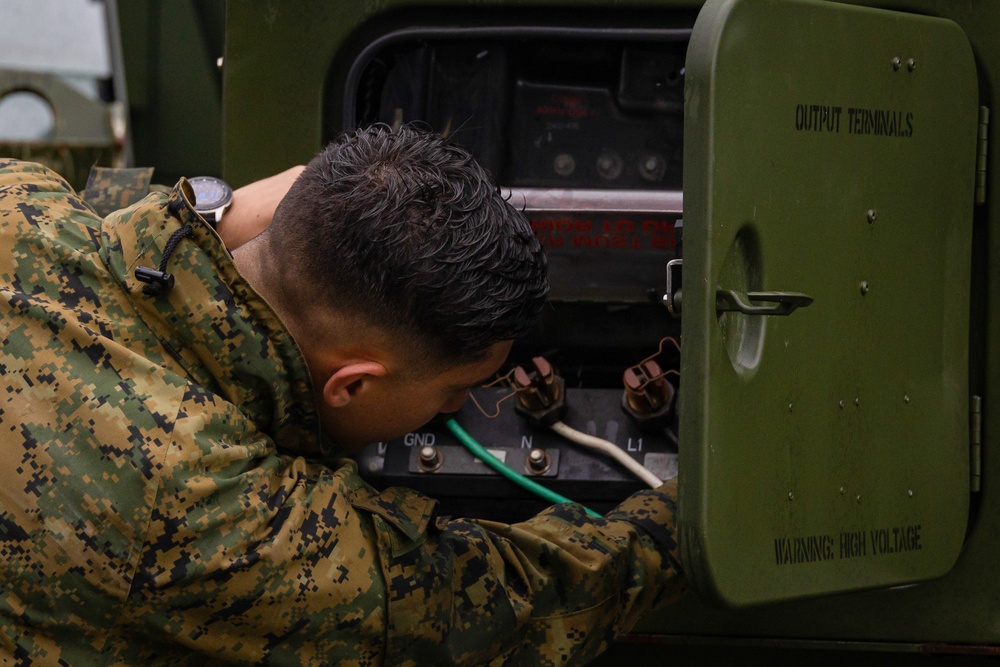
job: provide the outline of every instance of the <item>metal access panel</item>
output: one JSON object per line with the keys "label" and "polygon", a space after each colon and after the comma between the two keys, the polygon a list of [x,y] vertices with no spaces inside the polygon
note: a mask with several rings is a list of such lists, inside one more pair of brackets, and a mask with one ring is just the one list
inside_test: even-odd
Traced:
{"label": "metal access panel", "polygon": [[696,588],[734,606],[919,581],[943,575],[956,561],[965,535],[969,500],[968,346],[971,243],[978,127],[977,73],[970,45],[958,25],[938,18],[806,0],[709,0],[697,18],[686,60],[684,176],[685,216],[680,414],[680,535],[685,571]]}

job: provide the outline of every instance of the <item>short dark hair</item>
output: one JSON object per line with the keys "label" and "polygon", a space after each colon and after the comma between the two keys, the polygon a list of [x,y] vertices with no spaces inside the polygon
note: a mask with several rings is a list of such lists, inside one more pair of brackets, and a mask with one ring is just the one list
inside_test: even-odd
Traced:
{"label": "short dark hair", "polygon": [[492,177],[463,149],[433,134],[406,125],[395,130],[380,124],[341,135],[310,162],[278,207],[267,235],[269,248],[297,276],[318,285],[322,304],[359,317],[377,327],[401,335],[419,335],[431,353],[443,359],[460,361],[480,359],[493,344],[523,335],[530,329],[543,306],[549,288],[545,255],[525,216],[505,199]]}

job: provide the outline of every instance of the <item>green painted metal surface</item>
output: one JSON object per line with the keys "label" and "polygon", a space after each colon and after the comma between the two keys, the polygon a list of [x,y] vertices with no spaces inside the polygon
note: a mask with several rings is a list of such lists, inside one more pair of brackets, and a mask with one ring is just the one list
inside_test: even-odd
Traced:
{"label": "green painted metal surface", "polygon": [[[700,6],[701,2],[586,0],[557,2],[389,1],[352,3],[326,0],[290,3],[231,0],[227,3],[223,119],[223,152],[226,176],[236,185],[308,159],[326,139],[342,129],[340,115],[343,79],[353,56],[371,40],[393,28],[419,23],[445,25],[488,25],[497,21],[629,28],[666,24]],[[947,650],[947,645],[1000,645],[1000,573],[995,564],[1000,542],[1000,457],[993,455],[1000,429],[1000,289],[1000,232],[1000,209],[992,201],[1000,190],[997,151],[991,147],[987,155],[987,204],[974,212],[974,251],[979,262],[973,276],[972,293],[953,297],[972,303],[970,386],[983,397],[983,491],[974,498],[966,540],[954,567],[941,578],[916,585],[729,610],[697,595],[645,619],[637,630],[658,636],[683,637],[792,638],[829,641],[877,641],[911,651],[932,643],[934,650]],[[990,0],[860,0],[853,3],[946,18],[958,24],[972,46],[979,72],[980,104],[997,109],[994,86],[1000,74],[1000,4]],[[645,659],[674,652],[667,646],[640,652]],[[909,333],[900,329],[898,346],[909,343]],[[703,654],[688,650],[689,662],[699,662]],[[633,654],[631,645],[617,648],[618,656]],[[778,42],[788,42],[788,35],[771,35]],[[790,316],[806,315],[818,303]],[[776,655],[760,657],[781,661],[781,648]],[[775,283],[773,289],[800,289]],[[900,178],[911,165],[899,165]]]}
{"label": "green painted metal surface", "polygon": [[[734,606],[840,591],[901,584],[941,576],[953,566],[964,539],[969,497],[968,444],[968,332],[974,176],[978,106],[976,67],[964,32],[948,20],[805,0],[719,0],[706,3],[695,26],[687,56],[685,139],[685,242],[681,415],[681,538],[686,570],[696,588]],[[725,291],[804,291],[815,302],[784,317],[722,312],[718,295]]]}
{"label": "green painted metal surface", "polygon": [[222,55],[224,0],[125,0],[117,2],[134,144],[134,164],[155,166],[155,182],[173,185],[180,176],[220,175],[222,168],[222,104],[221,73],[216,60]]}

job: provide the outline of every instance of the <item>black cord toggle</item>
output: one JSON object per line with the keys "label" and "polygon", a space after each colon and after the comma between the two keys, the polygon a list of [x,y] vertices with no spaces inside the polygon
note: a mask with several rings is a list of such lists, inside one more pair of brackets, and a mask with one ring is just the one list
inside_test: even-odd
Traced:
{"label": "black cord toggle", "polygon": [[134,275],[136,279],[146,284],[142,292],[148,296],[157,296],[172,288],[175,281],[173,274],[158,271],[149,267],[140,266],[135,269]]}
{"label": "black cord toggle", "polygon": [[168,291],[173,287],[175,280],[173,275],[166,272],[167,263],[180,241],[194,232],[193,228],[189,225],[185,225],[171,234],[164,247],[158,270],[148,267],[140,266],[135,269],[134,274],[136,279],[146,284],[143,288],[143,294],[150,296],[158,296]]}

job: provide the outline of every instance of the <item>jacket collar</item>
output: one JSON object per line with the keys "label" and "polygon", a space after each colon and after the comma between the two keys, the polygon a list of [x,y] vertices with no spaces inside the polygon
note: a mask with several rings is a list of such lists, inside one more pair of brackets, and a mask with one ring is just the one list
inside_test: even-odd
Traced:
{"label": "jacket collar", "polygon": [[[279,447],[304,454],[321,453],[317,410],[308,371],[300,350],[276,314],[238,272],[228,251],[214,230],[192,209],[193,192],[184,178],[168,193],[153,193],[135,205],[108,215],[102,225],[102,257],[128,296],[140,317],[193,381],[237,406],[259,429],[273,437]],[[146,295],[134,271],[139,267],[158,268],[170,235],[187,225],[192,229],[186,238],[179,238],[164,267],[175,279],[172,287],[155,296]]]}

